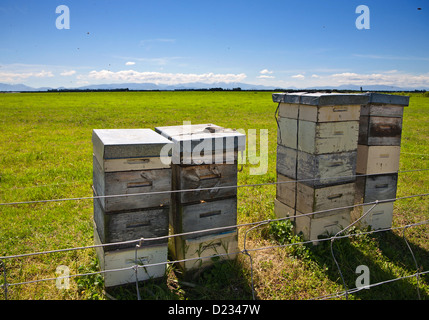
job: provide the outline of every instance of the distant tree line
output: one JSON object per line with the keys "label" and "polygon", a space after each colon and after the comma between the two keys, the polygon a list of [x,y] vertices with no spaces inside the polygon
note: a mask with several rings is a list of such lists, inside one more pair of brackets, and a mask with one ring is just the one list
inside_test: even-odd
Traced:
{"label": "distant tree line", "polygon": [[[49,92],[125,92],[129,91],[140,92],[151,92],[174,91],[223,91],[227,92],[234,91],[243,91],[266,92],[283,92],[285,93],[302,92],[304,91],[310,93],[320,92],[327,93],[334,93],[363,92],[360,90],[349,90],[327,89],[290,89],[276,88],[271,90],[269,89],[242,89],[239,87],[230,89],[226,89],[219,87],[215,87],[213,88],[183,89],[166,90],[158,89],[153,89],[131,90],[128,88],[106,89],[49,89],[46,91],[0,91],[0,93],[8,93],[15,92],[26,93]],[[404,93],[409,93],[413,92],[418,93],[429,93],[429,91],[423,90],[411,90],[407,91],[401,90],[396,91],[376,90],[369,90],[367,91],[376,92]]]}
{"label": "distant tree line", "polygon": [[48,89],[47,92],[115,92],[119,91],[120,92],[125,91],[129,91],[129,89],[127,88],[108,89],[69,89],[63,88],[65,89]]}

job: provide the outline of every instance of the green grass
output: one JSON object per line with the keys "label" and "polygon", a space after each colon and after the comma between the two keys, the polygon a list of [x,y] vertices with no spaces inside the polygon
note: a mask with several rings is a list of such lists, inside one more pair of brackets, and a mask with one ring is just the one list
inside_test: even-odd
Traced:
{"label": "green grass", "polygon": [[[276,138],[275,104],[271,99],[271,92],[98,92],[94,93],[28,93],[0,94],[0,203],[92,196],[92,130],[99,128],[153,128],[157,126],[179,125],[186,121],[194,123],[214,123],[221,126],[239,129],[268,129],[269,138],[268,173],[261,175],[250,175],[249,168],[258,166],[246,164],[238,177],[238,185],[275,182]],[[92,215],[92,200],[81,200],[19,205],[0,206],[0,256],[93,245]],[[330,242],[314,246],[284,247],[251,252],[256,297],[260,299],[309,299],[345,290],[330,252]],[[181,279],[180,272],[173,266],[168,267],[165,279],[140,284],[142,299],[252,299],[249,256],[239,255],[236,262],[216,265],[189,283]],[[402,229],[394,231],[354,237],[335,241],[335,253],[349,288],[355,288],[356,266],[364,264],[371,269],[371,284],[413,274],[415,270],[414,262],[402,236]],[[8,283],[14,283],[54,277],[57,265],[68,265],[71,274],[98,271],[95,251],[90,249],[76,251],[47,254],[6,261]],[[413,93],[404,115],[400,170],[429,169],[429,97],[423,94]],[[53,281],[8,287],[8,299],[105,299],[100,277],[71,278],[69,290],[58,290]],[[275,197],[275,185],[238,189],[238,223],[254,222],[273,218],[273,201]],[[358,292],[348,297],[354,299],[417,299],[416,278],[409,278]],[[429,219],[429,201],[426,197],[402,200],[395,203],[394,227]],[[247,249],[300,240],[290,235],[290,226],[285,224],[259,227],[248,234]],[[429,270],[429,235],[427,225],[407,229],[406,236],[422,269]],[[397,197],[429,192],[428,171],[400,173]],[[135,286],[111,291],[111,296],[120,299],[136,299]],[[419,281],[421,298],[429,298],[428,276],[422,276]],[[244,227],[240,232],[240,248],[243,248]]]}

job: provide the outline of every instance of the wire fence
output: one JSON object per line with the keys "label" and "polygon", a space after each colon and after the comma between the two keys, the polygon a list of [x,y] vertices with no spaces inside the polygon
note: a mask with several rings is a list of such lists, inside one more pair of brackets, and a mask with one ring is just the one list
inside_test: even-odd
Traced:
{"label": "wire fence", "polygon": [[[146,238],[110,243],[96,244],[95,245],[52,250],[4,256],[0,257],[0,261],[3,272],[3,282],[0,286],[3,290],[5,299],[8,299],[8,287],[18,286],[47,281],[57,281],[59,277],[39,279],[21,282],[10,283],[6,280],[8,272],[5,260],[63,252],[91,249],[102,247],[135,244],[135,254],[143,242],[157,241],[182,236],[189,236],[197,234],[230,230],[249,227],[244,233],[243,249],[236,252],[221,253],[213,255],[190,258],[179,260],[142,264],[137,263],[131,266],[117,269],[102,270],[95,272],[68,275],[67,278],[72,278],[130,270],[134,270],[136,277],[136,285],[137,297],[141,300],[137,275],[138,269],[191,261],[197,261],[202,259],[242,254],[249,258],[250,263],[252,298],[255,299],[253,260],[250,253],[277,248],[296,246],[310,244],[315,244],[326,241],[331,241],[331,255],[336,265],[345,290],[328,295],[317,297],[313,299],[330,299],[345,296],[347,300],[348,296],[363,289],[357,288],[348,289],[343,276],[341,268],[336,258],[335,251],[333,246],[334,242],[340,239],[355,237],[361,235],[397,230],[403,230],[403,238],[413,258],[417,272],[413,274],[369,285],[368,288],[404,279],[415,277],[418,283],[421,275],[427,274],[429,270],[420,271],[413,251],[405,236],[405,231],[409,228],[428,224],[429,220],[425,220],[415,223],[401,226],[355,233],[343,234],[370,213],[378,204],[398,201],[406,199],[428,197],[429,193],[404,196],[391,199],[377,200],[372,202],[360,203],[348,206],[316,211],[299,215],[299,217],[312,216],[337,210],[352,209],[362,206],[372,206],[356,220],[332,236],[324,238],[292,243],[280,244],[256,248],[247,248],[247,242],[248,232],[277,221],[289,220],[298,216],[291,216],[254,222],[201,230],[191,232],[172,234],[160,237]],[[30,204],[66,201],[93,200],[98,198],[121,197],[126,197],[153,194],[166,193],[189,192],[229,188],[245,188],[274,185],[288,183],[306,182],[319,179],[303,179],[299,180],[228,186],[220,186],[209,188],[204,188],[181,190],[174,190],[128,194],[54,199],[0,203],[0,206],[16,206]],[[393,172],[391,173],[405,173],[429,171],[429,169],[416,169]],[[419,285],[416,289],[420,300]],[[371,176],[371,174],[355,175],[356,176]],[[351,176],[335,177],[349,179]]]}

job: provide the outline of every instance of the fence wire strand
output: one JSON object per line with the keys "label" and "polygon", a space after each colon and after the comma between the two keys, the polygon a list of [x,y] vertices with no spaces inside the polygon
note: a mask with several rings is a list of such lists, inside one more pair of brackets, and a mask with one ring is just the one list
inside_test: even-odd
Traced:
{"label": "fence wire strand", "polygon": [[[340,236],[337,234],[331,237],[286,244],[269,246],[249,249],[245,247],[245,241],[243,250],[231,253],[223,253],[214,255],[170,261],[140,265],[136,264],[132,266],[126,267],[72,275],[66,276],[69,278],[80,277],[101,274],[112,272],[119,272],[129,270],[136,270],[139,268],[146,268],[182,262],[193,261],[216,257],[229,256],[229,255],[244,254],[250,258],[251,266],[252,297],[255,301],[255,294],[253,284],[253,267],[251,257],[249,251],[253,252],[278,248],[291,247],[291,246],[300,245],[313,244],[326,241],[331,241],[343,238],[349,238],[363,235],[403,229],[404,230],[412,227],[424,225],[429,223],[429,220],[425,220],[419,222],[398,227],[386,228],[344,235]],[[7,288],[13,286],[24,285],[47,281],[56,281],[58,277],[52,278],[38,279],[29,281],[14,283],[6,283],[6,275],[4,272],[5,281],[3,285],[5,292],[5,297],[7,300]],[[346,290],[342,292],[313,298],[314,300],[319,299],[334,298],[354,293],[359,291],[363,288],[346,289]],[[403,279],[415,277],[429,273],[429,271],[417,271],[415,274],[401,277],[369,285],[369,286],[364,287],[367,288]],[[265,220],[246,231],[245,235],[246,237],[248,231],[267,224],[275,220]],[[4,261],[3,261],[5,257],[0,257],[3,265],[3,269],[6,273],[6,267]],[[136,278],[136,288],[139,296],[138,282]]]}
{"label": "fence wire strand", "polygon": [[[185,189],[175,190],[155,191],[135,193],[108,195],[101,195],[82,197],[52,199],[36,200],[12,202],[0,203],[0,206],[16,205],[33,204],[54,202],[73,201],[103,199],[125,197],[134,197],[146,195],[171,194],[176,193],[181,193],[201,191],[205,191],[227,189],[249,188],[253,187],[274,185],[290,183],[307,182],[328,180],[337,179],[345,181],[359,177],[377,176],[381,174],[354,174],[356,175],[338,176],[322,178],[324,177],[317,178],[299,179],[291,181],[281,181],[253,184],[249,184],[226,186],[219,186],[203,188]],[[429,167],[428,169],[415,169],[382,173],[385,174],[397,174],[426,171],[429,171]]]}
{"label": "fence wire strand", "polygon": [[[357,235],[399,229],[403,229],[403,238],[413,258],[417,271],[414,275],[417,280],[417,287],[419,286],[419,277],[429,271],[419,271],[418,265],[413,252],[405,236],[405,232],[408,228],[428,223],[428,220],[400,227],[375,230],[354,234],[340,235],[366,216],[375,206],[381,203],[390,202],[419,197],[427,197],[429,193],[405,196],[392,199],[378,200],[373,202],[361,203],[349,206],[317,211],[300,215],[300,217],[313,215],[337,210],[348,209],[360,206],[374,205],[359,218],[359,219],[337,233],[333,237],[306,241],[281,245],[276,245],[259,248],[248,249],[246,246],[248,232],[271,222],[295,218],[295,216],[241,224],[237,224],[232,226],[213,228],[152,238],[138,239],[118,242],[87,246],[20,254],[0,257],[0,260],[3,271],[4,284],[0,285],[4,290],[5,299],[8,299],[8,287],[46,281],[56,280],[59,278],[50,278],[14,283],[7,283],[7,272],[5,260],[9,259],[26,257],[38,255],[102,247],[127,244],[135,244],[135,265],[128,267],[115,269],[103,270],[96,272],[82,274],[70,275],[67,277],[76,277],[107,273],[108,272],[117,272],[131,269],[135,271],[137,296],[140,301],[141,298],[138,283],[138,277],[137,273],[139,268],[170,264],[195,260],[201,260],[207,258],[226,256],[241,253],[249,257],[251,273],[252,298],[255,300],[255,295],[253,273],[253,263],[250,252],[275,248],[312,243],[314,244],[323,241],[331,241],[331,253],[341,276],[345,290],[340,296],[345,295],[347,300],[349,294],[359,291],[355,289],[348,289],[346,285],[339,265],[335,257],[333,249],[333,244],[335,240]],[[137,264],[137,250],[141,245],[142,241],[154,241],[192,234],[233,229],[247,226],[251,228],[245,231],[244,240],[244,246],[243,250],[233,253],[218,254],[205,257],[190,258],[186,259],[141,265]],[[43,200],[4,203],[0,203],[1,206],[41,203],[78,200],[85,200],[101,198],[135,196],[151,194],[201,191],[214,189],[235,188],[264,186],[285,183],[293,183],[318,180],[323,180],[322,179],[306,179],[276,182],[207,188],[165,191],[115,195]],[[393,173],[405,173],[425,171],[429,169],[417,169],[413,170],[398,171]],[[377,174],[354,175],[356,176],[369,176]],[[419,298],[421,298],[419,288],[417,288]],[[397,279],[408,278],[412,276],[406,276]],[[343,178],[350,178],[349,175]]]}

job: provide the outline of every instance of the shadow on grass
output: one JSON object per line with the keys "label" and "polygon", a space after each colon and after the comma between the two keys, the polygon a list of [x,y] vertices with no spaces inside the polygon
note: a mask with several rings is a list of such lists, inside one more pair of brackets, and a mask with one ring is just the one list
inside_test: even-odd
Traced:
{"label": "shadow on grass", "polygon": [[[428,300],[427,283],[428,278],[424,275],[419,278],[419,288],[415,277],[397,280],[395,279],[414,274],[417,270],[411,254],[403,238],[396,235],[390,231],[370,235],[360,235],[355,237],[336,239],[333,244],[334,254],[339,266],[348,290],[357,288],[357,278],[363,273],[356,271],[358,266],[363,265],[368,267],[370,288],[361,290],[348,296],[349,299],[376,300],[415,300],[419,299]],[[343,281],[331,253],[331,241],[323,241],[318,245],[310,248],[311,258],[319,264],[327,267],[326,274],[331,280],[343,285]],[[410,244],[416,258],[423,271],[429,268],[428,252],[420,247]],[[371,286],[384,281],[388,283]]]}
{"label": "shadow on grass", "polygon": [[[237,258],[236,260],[218,261],[214,261],[212,266],[194,272],[190,271],[184,274],[175,266],[168,266],[165,277],[139,282],[138,287],[141,300],[247,300],[252,299],[252,293],[251,286],[244,272],[244,268]],[[138,300],[136,284],[134,283],[129,285],[106,289],[107,294],[106,297],[110,299],[127,300]]]}

